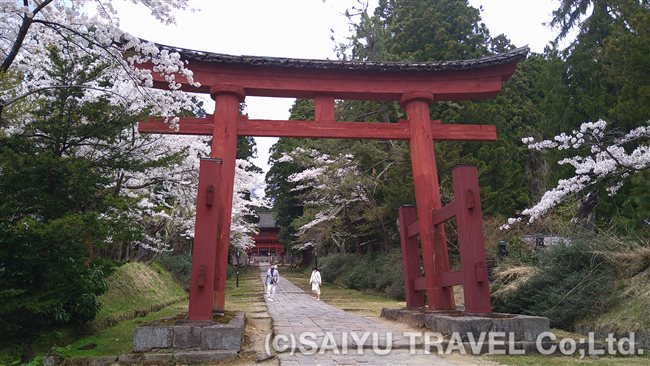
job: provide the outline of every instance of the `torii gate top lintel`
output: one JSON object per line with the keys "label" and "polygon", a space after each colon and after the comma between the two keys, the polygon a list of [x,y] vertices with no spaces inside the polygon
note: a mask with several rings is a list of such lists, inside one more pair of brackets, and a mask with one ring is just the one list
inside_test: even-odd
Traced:
{"label": "torii gate top lintel", "polygon": [[[318,95],[327,95],[337,99],[386,100],[398,101],[404,93],[415,90],[431,93],[437,101],[479,99],[493,98],[501,89],[501,83],[511,77],[518,62],[527,56],[529,50],[527,46],[514,49],[510,51],[477,59],[429,62],[410,62],[338,61],[255,56],[238,56],[160,46],[164,49],[180,53],[182,59],[188,62],[187,67],[193,71],[194,80],[202,85],[197,88],[181,81],[183,91],[209,93],[213,85],[237,85],[244,89],[246,96],[290,97],[295,98],[313,98]],[[156,78],[155,87],[165,88],[167,84],[163,78]]]}
{"label": "torii gate top lintel", "polygon": [[[162,118],[151,118],[140,123],[138,128],[141,133],[212,135],[212,160],[201,160],[190,292],[189,318],[193,320],[210,320],[213,311],[222,312],[225,305],[225,281],[230,231],[237,137],[242,136],[304,137],[317,138],[392,139],[409,141],[417,209],[417,223],[426,275],[417,288],[426,291],[429,309],[440,310],[454,308],[453,292],[443,279],[450,273],[444,229],[433,220],[432,211],[442,209],[433,141],[448,140],[492,141],[496,139],[496,127],[489,125],[445,124],[430,118],[429,105],[435,101],[469,100],[491,98],[501,90],[503,82],[512,76],[518,62],[527,56],[528,47],[517,48],[505,53],[472,60],[413,63],[403,62],[357,62],[226,55],[161,46],[162,48],[179,53],[201,86],[195,87],[178,80],[185,91],[207,93],[215,100],[215,113],[204,118],[181,117],[177,130],[171,129]],[[246,96],[314,98],[315,116],[314,121],[288,121],[252,120],[240,115],[239,106]],[[335,121],[335,99],[399,101],[407,118],[396,123],[350,122]],[[166,88],[167,81],[154,71],[154,87]],[[475,266],[476,278],[482,279],[484,266]],[[482,280],[479,286],[484,300],[486,281]],[[489,311],[489,296],[479,309]],[[473,272],[462,272],[474,276]]]}

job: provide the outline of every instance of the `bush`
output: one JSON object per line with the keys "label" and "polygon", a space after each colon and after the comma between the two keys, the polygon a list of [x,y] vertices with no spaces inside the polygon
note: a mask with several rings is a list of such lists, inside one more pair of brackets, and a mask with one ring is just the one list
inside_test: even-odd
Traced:
{"label": "bush", "polygon": [[331,254],[327,256],[319,258],[319,266],[323,281],[333,283],[348,269],[349,265],[357,260],[357,257],[353,254],[338,253],[334,254]]}
{"label": "bush", "polygon": [[[178,255],[164,254],[156,260],[160,265],[171,273],[176,281],[180,283],[185,291],[189,291],[191,283],[192,259],[191,254],[182,254]],[[236,266],[228,264],[226,272],[226,278],[229,279],[234,277],[236,272]]]}
{"label": "bush", "polygon": [[372,255],[367,255],[359,257],[353,254],[336,254],[325,257],[318,260],[322,262],[321,271],[324,281],[329,282],[339,282],[345,287],[358,290],[384,294],[392,298],[402,300],[405,298],[400,250],[394,250],[387,253],[379,253]]}
{"label": "bush", "polygon": [[603,255],[610,247],[606,240],[594,240],[594,238],[573,239],[570,244],[561,244],[536,252],[536,265],[516,265],[511,262],[496,269],[495,274],[496,280],[493,285],[493,307],[495,311],[537,315],[549,317],[552,326],[570,330],[579,319],[601,313],[610,306],[617,292],[616,266]]}
{"label": "bush", "polygon": [[66,324],[79,325],[92,320],[99,311],[99,303],[97,297],[107,290],[105,279],[113,270],[110,262],[89,256],[88,243],[85,236],[78,233],[90,235],[89,231],[94,229],[96,218],[91,215],[70,215],[66,217],[46,222],[30,219],[25,219],[13,225],[0,222],[0,342],[13,340],[34,335],[41,331]]}
{"label": "bush", "polygon": [[164,268],[171,273],[175,280],[177,280],[182,286],[184,290],[189,291],[191,280],[191,268],[192,264],[191,259],[191,254],[183,254],[177,255],[165,254],[157,258],[157,262]]}

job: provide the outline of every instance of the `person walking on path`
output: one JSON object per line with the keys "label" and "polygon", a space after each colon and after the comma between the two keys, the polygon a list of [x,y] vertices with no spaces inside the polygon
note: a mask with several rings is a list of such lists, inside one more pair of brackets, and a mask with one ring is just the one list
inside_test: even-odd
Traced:
{"label": "person walking on path", "polygon": [[279,273],[277,269],[277,265],[272,265],[267,271],[265,283],[267,287],[267,299],[272,302],[276,292],[278,281],[279,283]]}
{"label": "person walking on path", "polygon": [[314,267],[314,268],[311,274],[310,281],[311,286],[312,290],[316,295],[316,299],[320,301],[321,287],[322,279],[318,267]]}

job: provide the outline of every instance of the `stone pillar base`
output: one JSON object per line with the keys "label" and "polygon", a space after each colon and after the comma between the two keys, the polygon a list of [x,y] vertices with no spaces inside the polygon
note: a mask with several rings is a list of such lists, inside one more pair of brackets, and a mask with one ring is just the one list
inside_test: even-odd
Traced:
{"label": "stone pillar base", "polygon": [[240,349],[244,334],[245,322],[244,313],[238,313],[226,324],[210,320],[204,321],[199,321],[164,319],[154,324],[138,326],[135,331],[133,342],[133,352],[139,352],[162,351],[166,350],[174,352],[183,351],[183,355],[188,351],[235,351],[235,355]]}

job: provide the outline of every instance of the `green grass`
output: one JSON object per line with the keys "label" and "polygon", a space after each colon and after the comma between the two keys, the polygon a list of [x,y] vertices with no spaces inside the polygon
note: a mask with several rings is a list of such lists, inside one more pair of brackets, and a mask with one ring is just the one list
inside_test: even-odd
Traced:
{"label": "green grass", "polygon": [[115,324],[119,321],[133,318],[162,308],[186,299],[188,295],[176,281],[172,278],[171,274],[155,263],[151,265],[135,262],[131,262],[119,267],[108,280],[109,291],[98,298],[102,306],[98,315],[91,325],[92,329],[99,330]]}
{"label": "green grass", "polygon": [[[186,300],[164,308],[159,311],[150,313],[145,316],[119,322],[117,325],[109,327],[81,339],[65,347],[56,348],[57,352],[68,358],[82,358],[118,355],[132,352],[132,340],[135,329],[138,325],[181,314],[186,314],[188,304]],[[235,288],[235,278],[227,279],[226,307],[228,311],[241,311],[252,312],[266,310],[258,299],[263,299],[263,292],[257,268],[247,271],[241,270],[239,288]],[[78,348],[90,344],[96,344],[95,348],[87,350],[82,350]],[[173,288],[177,284],[165,280],[163,286],[168,285]],[[120,307],[115,306],[114,308],[123,308],[124,301]]]}
{"label": "green grass", "polygon": [[[173,305],[156,312],[150,313],[146,316],[119,322],[118,324],[107,328],[87,337],[80,339],[65,347],[54,348],[54,350],[66,358],[82,358],[124,354],[132,352],[132,341],[135,328],[141,323],[155,320],[164,317],[172,316],[187,311],[187,302],[181,302]],[[78,348],[90,344],[96,344],[96,347],[88,350],[81,350]]]}
{"label": "green grass", "polygon": [[[98,354],[108,355],[131,348],[131,340],[136,323],[148,319],[172,315],[169,311],[178,312],[178,307],[168,305],[176,303],[182,308],[187,306],[187,294],[168,272],[157,265],[147,265],[140,263],[128,263],[118,268],[107,280],[109,291],[98,298],[102,306],[98,315],[94,321],[90,323],[86,332],[91,331],[93,335],[82,339],[78,330],[71,326],[61,328],[43,333],[33,342],[32,347],[35,354],[40,355],[47,353],[53,345],[74,343],[64,349],[66,353],[76,354],[76,348],[84,344],[96,343],[98,347],[87,351],[79,351],[78,358],[81,354],[92,356]],[[22,351],[21,342],[17,340],[17,345],[0,351],[0,364],[14,364]],[[165,308],[164,311],[151,314],[143,318],[141,316]],[[141,317],[134,321],[134,317]]]}
{"label": "green grass", "polygon": [[578,326],[591,330],[606,329],[613,332],[619,332],[626,333],[632,331],[650,333],[650,296],[650,267],[644,271],[629,279],[621,282],[620,286],[625,289],[620,302],[616,305],[594,318],[590,318],[584,319],[578,322]]}
{"label": "green grass", "polygon": [[250,267],[249,269],[240,269],[239,288],[235,287],[236,279],[234,275],[226,281],[226,310],[232,311],[259,312],[266,310],[264,302],[264,291],[258,267]]}

